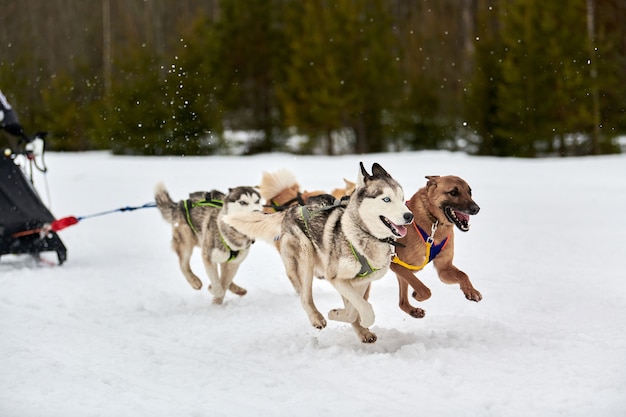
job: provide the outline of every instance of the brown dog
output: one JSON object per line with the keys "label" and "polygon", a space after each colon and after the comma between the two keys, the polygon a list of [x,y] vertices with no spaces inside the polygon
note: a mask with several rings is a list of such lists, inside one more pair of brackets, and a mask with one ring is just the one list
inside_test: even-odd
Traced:
{"label": "brown dog", "polygon": [[[263,172],[261,183],[259,186],[259,191],[261,195],[266,201],[264,208],[265,213],[273,213],[278,211],[282,211],[295,204],[303,205],[307,203],[309,198],[327,193],[323,191],[301,191],[293,173],[285,169],[281,169],[271,173],[267,172]],[[355,190],[355,183],[344,178],[345,188],[340,188],[334,189],[331,193],[335,198],[340,199],[345,196],[349,196]]]}
{"label": "brown dog", "polygon": [[483,296],[474,288],[467,275],[453,265],[454,247],[454,226],[464,232],[469,231],[469,216],[477,214],[480,208],[472,198],[471,188],[464,180],[456,176],[427,176],[428,181],[426,187],[419,189],[406,204],[414,216],[414,225],[409,227],[406,236],[398,240],[395,256],[389,268],[396,274],[399,284],[399,308],[416,319],[425,316],[425,311],[410,304],[408,297],[408,285],[414,289],[412,296],[420,302],[430,298],[432,292],[414,274],[432,261],[441,281],[447,284],[458,284],[468,300],[479,302]]}

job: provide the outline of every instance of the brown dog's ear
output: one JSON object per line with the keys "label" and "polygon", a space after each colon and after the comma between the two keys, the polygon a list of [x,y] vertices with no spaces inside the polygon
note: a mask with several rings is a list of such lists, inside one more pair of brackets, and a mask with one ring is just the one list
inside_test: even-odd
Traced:
{"label": "brown dog's ear", "polygon": [[437,180],[440,176],[438,175],[434,175],[436,176],[425,176],[426,179],[428,179],[427,186],[428,187],[437,185]]}

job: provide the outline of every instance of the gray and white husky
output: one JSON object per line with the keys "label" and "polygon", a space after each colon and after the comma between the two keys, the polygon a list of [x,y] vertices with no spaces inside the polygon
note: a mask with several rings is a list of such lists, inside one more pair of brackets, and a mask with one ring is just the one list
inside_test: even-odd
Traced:
{"label": "gray and white husky", "polygon": [[372,175],[368,174],[361,162],[355,191],[350,197],[339,201],[328,195],[314,197],[307,205],[292,207],[284,211],[272,214],[254,213],[237,213],[224,216],[223,221],[252,239],[260,238],[271,243],[279,241],[278,248],[288,277],[300,295],[302,305],[312,325],[320,329],[326,327],[326,320],[316,307],[312,295],[312,284],[314,276],[326,279],[342,296],[345,308],[331,310],[328,314],[329,319],[351,323],[361,341],[371,343],[376,341],[376,335],[368,329],[374,322],[375,316],[372,306],[368,301],[370,282],[382,277],[388,270],[393,250],[392,244],[407,233],[405,225],[412,222],[413,214],[406,208],[402,187],[377,162],[372,165]]}
{"label": "gray and white husky", "polygon": [[216,190],[208,192],[195,192],[190,194],[189,199],[177,202],[173,201],[163,184],[159,183],[155,190],[156,204],[164,219],[172,225],[172,247],[178,256],[180,268],[190,285],[197,290],[201,289],[202,282],[191,269],[189,262],[195,246],[201,247],[202,258],[206,272],[210,280],[209,290],[213,295],[213,303],[222,304],[227,289],[238,295],[245,295],[247,291],[232,282],[240,265],[247,256],[250,246],[254,241],[223,222],[223,218],[226,214],[237,213],[246,213],[262,210],[261,198],[259,193],[255,188],[242,186],[229,189],[228,195]]}

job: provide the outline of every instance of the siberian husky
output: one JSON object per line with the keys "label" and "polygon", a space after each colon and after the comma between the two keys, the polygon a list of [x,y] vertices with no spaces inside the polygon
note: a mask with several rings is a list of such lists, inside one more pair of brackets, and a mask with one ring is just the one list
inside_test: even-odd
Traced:
{"label": "siberian husky", "polygon": [[239,266],[247,256],[250,246],[255,241],[238,232],[223,222],[223,218],[226,214],[237,213],[244,213],[262,210],[260,193],[252,187],[238,187],[229,189],[228,195],[216,190],[208,192],[194,192],[185,200],[174,202],[162,183],[156,185],[155,194],[156,204],[164,219],[172,225],[172,247],[178,256],[180,268],[190,285],[197,290],[201,289],[203,283],[192,271],[189,262],[195,246],[201,247],[204,266],[210,281],[209,291],[213,294],[213,303],[222,304],[227,289],[238,295],[245,295],[247,291],[233,283],[233,280]]}
{"label": "siberian husky", "polygon": [[251,239],[260,238],[271,243],[278,239],[278,247],[288,277],[300,295],[302,305],[312,325],[320,330],[326,326],[326,320],[316,307],[312,295],[312,284],[314,276],[323,278],[332,284],[342,297],[345,308],[333,309],[328,314],[329,319],[351,323],[361,341],[371,343],[376,342],[376,335],[368,329],[374,322],[375,316],[372,306],[367,300],[371,282],[382,277],[388,270],[395,240],[407,234],[407,225],[413,221],[413,214],[406,208],[402,187],[378,163],[372,165],[372,175],[368,174],[361,162],[355,190],[349,198],[338,200],[329,195],[313,197],[307,205],[291,207],[274,214],[254,213],[237,213],[224,216],[223,221]]}

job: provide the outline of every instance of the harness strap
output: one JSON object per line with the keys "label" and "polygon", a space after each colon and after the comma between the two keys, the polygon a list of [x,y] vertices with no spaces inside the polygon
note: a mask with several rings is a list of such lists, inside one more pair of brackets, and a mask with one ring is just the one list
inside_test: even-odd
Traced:
{"label": "harness strap", "polygon": [[416,230],[421,237],[425,245],[425,253],[424,260],[421,265],[412,265],[403,261],[396,255],[392,258],[392,262],[402,266],[409,270],[418,271],[422,270],[428,263],[435,259],[436,256],[444,249],[448,242],[450,236],[448,236],[436,246],[434,243],[434,236],[438,222],[433,223],[431,234],[430,236],[420,227],[414,222],[414,226]]}
{"label": "harness strap", "polygon": [[270,203],[269,205],[265,205],[264,207],[268,207],[273,209],[277,212],[282,211],[288,208],[294,203],[298,203],[300,206],[305,205],[305,203],[300,192],[298,192],[296,197],[293,198],[287,201],[281,205],[278,205],[273,199],[269,201]]}
{"label": "harness strap", "polygon": [[361,269],[354,278],[362,278],[367,276],[373,273],[379,269],[372,267],[364,256],[356,251],[353,246],[350,242],[348,242],[352,252],[355,257],[361,264]]}
{"label": "harness strap", "polygon": [[[204,200],[193,203],[189,199],[184,201],[184,205],[187,222],[196,235],[198,232],[193,223],[190,214],[190,210],[196,207],[203,207],[222,208],[224,203],[223,200],[214,199],[208,200]],[[221,233],[219,235],[220,239],[226,250],[230,252],[230,256],[227,261],[228,262],[232,261],[238,256],[239,252],[232,250],[225,240]]]}
{"label": "harness strap", "polygon": [[236,251],[232,250],[223,237],[221,233],[219,234],[220,238],[225,248],[230,252],[230,256],[227,261],[228,262],[232,261],[233,260],[238,256],[239,252],[240,251]]}
{"label": "harness strap", "polygon": [[[353,245],[348,241],[351,250],[356,259],[361,265],[360,271],[356,274],[354,278],[362,278],[367,276],[379,270],[371,266],[365,256],[356,251]],[[300,211],[305,227],[307,235],[310,237],[310,232],[308,224],[310,218],[320,211],[333,209],[340,206],[342,201],[337,201],[334,205],[328,206],[323,207],[315,211],[311,212],[308,207],[304,205],[300,206]]]}
{"label": "harness strap", "polygon": [[194,232],[194,233],[199,234],[193,223],[191,219],[190,212],[191,209],[197,207],[205,207],[222,208],[224,203],[223,204],[223,200],[211,199],[213,200],[205,200],[193,202],[189,199],[184,201],[184,206],[187,222],[188,224]]}

